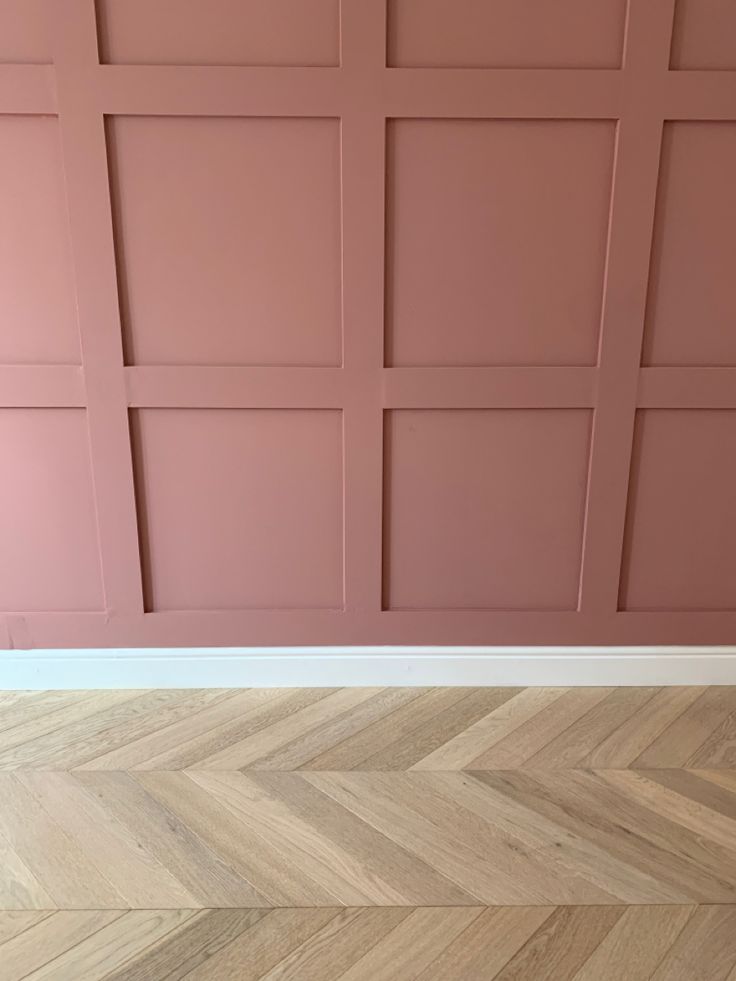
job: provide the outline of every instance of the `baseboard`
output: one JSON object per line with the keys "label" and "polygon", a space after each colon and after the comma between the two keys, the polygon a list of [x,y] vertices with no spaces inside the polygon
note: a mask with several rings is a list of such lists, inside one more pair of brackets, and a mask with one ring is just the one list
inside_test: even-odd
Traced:
{"label": "baseboard", "polygon": [[411,686],[462,685],[466,686],[717,685],[736,685],[736,647],[347,647],[237,648],[34,650],[0,652],[0,690],[70,689],[370,686]]}

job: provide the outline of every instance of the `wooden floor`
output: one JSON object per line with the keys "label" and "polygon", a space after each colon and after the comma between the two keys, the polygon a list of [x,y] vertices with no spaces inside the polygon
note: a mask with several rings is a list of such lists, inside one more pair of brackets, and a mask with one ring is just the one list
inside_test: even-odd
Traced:
{"label": "wooden floor", "polygon": [[0,979],[135,979],[349,981],[615,981],[736,981],[736,688],[372,689],[0,693]]}

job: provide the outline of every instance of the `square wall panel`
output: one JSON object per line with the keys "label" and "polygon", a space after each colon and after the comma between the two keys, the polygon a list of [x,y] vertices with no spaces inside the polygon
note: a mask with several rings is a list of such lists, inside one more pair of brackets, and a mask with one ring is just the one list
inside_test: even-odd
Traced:
{"label": "square wall panel", "polygon": [[326,66],[339,64],[339,0],[97,0],[98,30],[102,60],[109,63],[189,65],[198,64],[219,65]]}
{"label": "square wall panel", "polygon": [[577,608],[591,423],[589,410],[434,410],[391,410],[386,421],[386,489],[384,605],[390,609],[462,609],[573,610]]}
{"label": "square wall panel", "polygon": [[85,411],[81,409],[0,409],[0,446],[2,450],[0,499],[0,612],[45,612],[101,610],[103,605],[96,518]]}
{"label": "square wall panel", "polygon": [[671,69],[723,70],[736,69],[736,3],[732,0],[677,0],[676,4],[671,57]]}
{"label": "square wall panel", "polygon": [[529,68],[616,68],[621,66],[627,0],[559,0],[545,4],[537,0],[388,0],[388,64],[397,66]]}
{"label": "square wall panel", "polygon": [[596,363],[601,310],[615,133],[615,124],[609,121],[469,120],[401,120],[389,123],[387,177],[387,359],[393,365],[582,365]]}
{"label": "square wall panel", "polygon": [[48,0],[0,0],[0,63],[33,64],[47,64],[53,61],[50,39],[47,24],[46,13]]}
{"label": "square wall panel", "polygon": [[619,606],[625,610],[736,610],[736,410],[657,410],[640,410],[637,416]]}
{"label": "square wall panel", "polygon": [[339,410],[143,409],[132,412],[147,607],[152,610],[342,608],[342,422]]}
{"label": "square wall panel", "polygon": [[80,352],[73,270],[58,121],[53,116],[0,115],[0,363],[80,363]]}
{"label": "square wall panel", "polygon": [[339,121],[330,119],[117,117],[107,120],[122,312],[127,363],[150,364],[295,365],[337,365],[341,358],[341,262]]}
{"label": "square wall panel", "polygon": [[691,365],[714,366],[736,364],[736,143],[736,122],[672,122],[665,125],[651,267],[643,362],[650,365]]}

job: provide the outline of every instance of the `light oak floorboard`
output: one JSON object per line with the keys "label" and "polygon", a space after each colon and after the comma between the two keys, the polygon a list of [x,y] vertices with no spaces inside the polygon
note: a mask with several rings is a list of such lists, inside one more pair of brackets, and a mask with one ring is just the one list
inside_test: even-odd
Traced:
{"label": "light oak floorboard", "polygon": [[290,689],[0,693],[0,833],[0,979],[7,981],[414,981],[736,981],[736,688],[455,688]]}

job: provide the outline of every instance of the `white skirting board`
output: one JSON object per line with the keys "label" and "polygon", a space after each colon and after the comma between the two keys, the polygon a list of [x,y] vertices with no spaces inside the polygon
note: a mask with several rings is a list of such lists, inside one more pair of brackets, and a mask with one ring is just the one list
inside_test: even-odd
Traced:
{"label": "white skirting board", "polygon": [[355,647],[92,649],[66,650],[0,650],[0,690],[270,687],[407,686],[591,686],[736,685],[736,646],[709,647]]}

